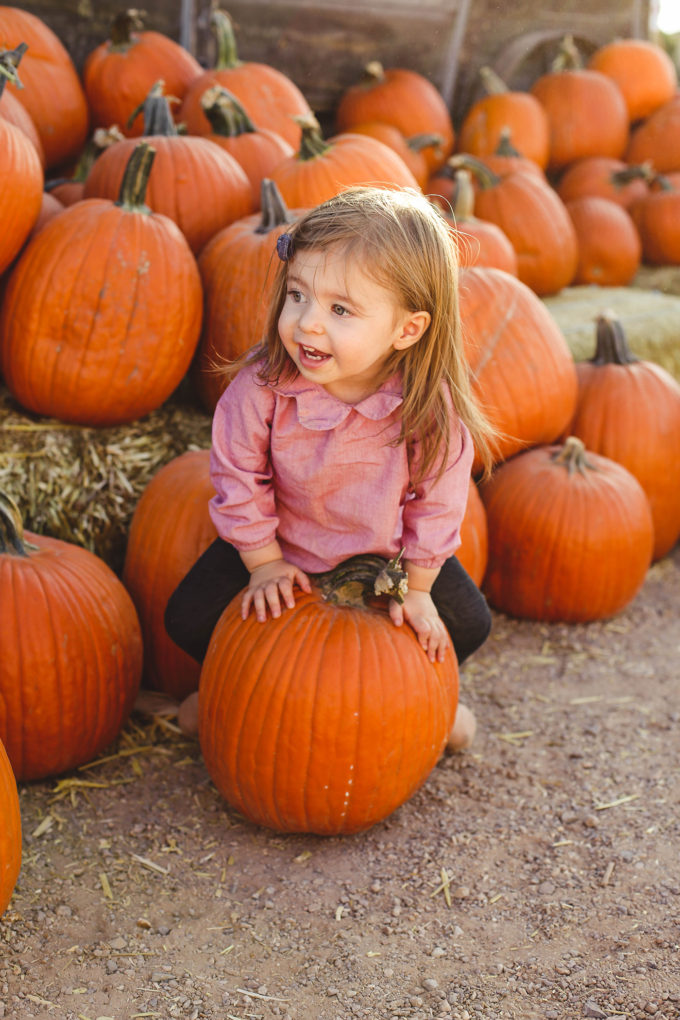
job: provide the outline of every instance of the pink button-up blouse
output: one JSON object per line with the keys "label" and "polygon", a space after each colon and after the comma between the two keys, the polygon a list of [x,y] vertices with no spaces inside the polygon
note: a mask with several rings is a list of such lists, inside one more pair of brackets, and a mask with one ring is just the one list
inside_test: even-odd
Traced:
{"label": "pink button-up blouse", "polygon": [[356,405],[347,404],[301,376],[276,385],[262,385],[256,377],[256,366],[248,366],[238,373],[220,399],[214,415],[210,466],[216,494],[210,504],[210,514],[219,536],[243,551],[258,549],[277,539],[287,560],[308,572],[321,572],[358,553],[376,553],[391,559],[403,546],[405,559],[425,568],[439,568],[460,544],[459,531],[465,509],[474,449],[468,430],[452,411],[450,454],[444,472],[438,480],[433,476],[414,486],[410,481],[407,445],[388,445],[400,432],[401,378],[396,375]]}

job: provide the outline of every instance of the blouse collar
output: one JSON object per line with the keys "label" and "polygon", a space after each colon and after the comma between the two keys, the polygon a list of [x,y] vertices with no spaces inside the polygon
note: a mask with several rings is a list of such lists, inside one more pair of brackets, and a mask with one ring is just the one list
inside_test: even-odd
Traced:
{"label": "blouse collar", "polygon": [[396,373],[382,384],[378,390],[354,405],[344,402],[327,391],[322,385],[306,380],[300,373],[294,378],[270,385],[273,391],[282,396],[294,399],[297,406],[298,420],[303,427],[313,430],[330,430],[342,423],[353,411],[370,420],[378,421],[387,417],[403,402],[402,383],[400,375]]}

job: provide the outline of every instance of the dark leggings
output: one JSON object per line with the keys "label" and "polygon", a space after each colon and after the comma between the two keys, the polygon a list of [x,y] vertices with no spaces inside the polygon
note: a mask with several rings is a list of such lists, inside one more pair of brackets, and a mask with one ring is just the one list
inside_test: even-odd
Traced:
{"label": "dark leggings", "polygon": [[[200,664],[204,659],[212,633],[223,611],[236,595],[248,585],[249,575],[236,549],[224,540],[218,538],[204,552],[180,583],[170,598],[165,613],[165,627],[172,640]],[[491,617],[485,598],[456,558],[451,556],[444,564],[432,588],[433,601],[450,635],[460,664],[486,640],[491,626]]]}

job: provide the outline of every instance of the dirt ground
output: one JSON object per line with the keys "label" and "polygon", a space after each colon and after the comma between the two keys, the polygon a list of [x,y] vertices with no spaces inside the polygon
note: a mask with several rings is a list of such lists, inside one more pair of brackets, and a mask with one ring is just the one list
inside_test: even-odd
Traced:
{"label": "dirt ground", "polygon": [[479,732],[470,750],[441,760],[419,792],[388,819],[361,835],[343,838],[284,835],[258,828],[232,812],[217,794],[204,768],[198,745],[161,718],[135,714],[119,740],[99,762],[63,777],[20,788],[25,840],[22,872],[10,906],[0,923],[0,1017],[117,1020],[168,1018],[231,1020],[451,1017],[458,1020],[680,1017],[680,766],[678,661],[680,650],[680,547],[651,569],[641,592],[624,613],[609,622],[572,626],[517,622],[496,613],[491,638],[462,671],[463,700],[478,714]]}

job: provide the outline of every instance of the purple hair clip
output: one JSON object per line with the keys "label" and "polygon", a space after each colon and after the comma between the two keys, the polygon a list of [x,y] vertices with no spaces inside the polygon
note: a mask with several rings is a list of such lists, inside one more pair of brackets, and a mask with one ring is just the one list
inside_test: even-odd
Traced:
{"label": "purple hair clip", "polygon": [[276,246],[277,254],[281,261],[286,262],[292,258],[293,254],[293,239],[289,233],[283,233],[278,237]]}

